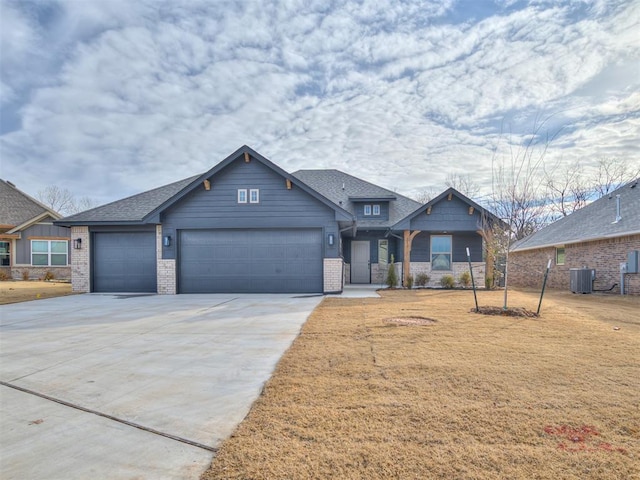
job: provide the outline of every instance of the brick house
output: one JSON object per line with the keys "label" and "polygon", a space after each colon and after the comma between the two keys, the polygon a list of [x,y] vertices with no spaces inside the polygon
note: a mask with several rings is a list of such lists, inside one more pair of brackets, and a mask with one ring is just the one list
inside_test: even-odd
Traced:
{"label": "brick house", "polygon": [[521,287],[539,287],[548,260],[553,260],[548,280],[548,287],[566,290],[570,290],[570,270],[584,268],[595,269],[594,290],[609,291],[620,294],[621,275],[624,275],[625,294],[640,295],[640,275],[632,273],[621,273],[621,263],[626,265],[631,252],[640,251],[640,187],[637,179],[564,218],[517,242],[511,247],[509,261],[509,285]]}
{"label": "brick house", "polygon": [[70,229],[53,223],[61,218],[59,214],[23,192],[10,182],[0,180],[0,277],[18,279],[40,279],[50,276],[56,279],[71,279],[70,258],[71,254],[70,237]]}

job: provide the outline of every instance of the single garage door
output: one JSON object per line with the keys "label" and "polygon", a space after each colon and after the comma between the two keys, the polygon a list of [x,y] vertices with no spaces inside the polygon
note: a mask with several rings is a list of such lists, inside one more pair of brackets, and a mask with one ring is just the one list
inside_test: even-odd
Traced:
{"label": "single garage door", "polygon": [[179,259],[179,293],[299,293],[322,292],[322,231],[318,229],[281,229],[277,230],[184,230],[180,232]]}
{"label": "single garage door", "polygon": [[156,240],[154,232],[105,233],[101,232],[93,234],[92,250],[93,254],[93,292],[157,292],[156,259]]}

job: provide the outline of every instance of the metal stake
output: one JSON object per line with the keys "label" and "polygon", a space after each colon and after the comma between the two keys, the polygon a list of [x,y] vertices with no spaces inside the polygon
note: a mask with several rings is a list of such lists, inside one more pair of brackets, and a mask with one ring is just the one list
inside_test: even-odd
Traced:
{"label": "metal stake", "polygon": [[549,259],[547,267],[544,278],[543,283],[541,294],[538,307],[537,310],[536,315],[539,315],[540,310],[543,296],[544,294],[545,289],[550,268],[551,264],[551,259]]}
{"label": "metal stake", "polygon": [[476,312],[479,312],[479,310],[476,292],[475,283],[473,274],[469,247],[466,247],[466,251],[468,260],[472,283],[473,289],[474,297],[476,308]]}

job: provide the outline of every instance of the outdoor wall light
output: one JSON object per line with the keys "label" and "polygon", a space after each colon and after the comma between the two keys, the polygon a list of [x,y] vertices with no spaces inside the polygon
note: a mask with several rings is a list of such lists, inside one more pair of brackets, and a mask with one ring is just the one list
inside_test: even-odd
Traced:
{"label": "outdoor wall light", "polygon": [[78,239],[73,240],[73,248],[78,250],[81,249],[82,245],[82,239],[80,238],[76,238]]}
{"label": "outdoor wall light", "polygon": [[335,236],[333,233],[329,233],[328,236],[328,240],[327,238],[328,244],[329,246],[333,246],[335,242]]}
{"label": "outdoor wall light", "polygon": [[164,247],[168,247],[171,246],[171,236],[169,235],[167,235],[163,237],[163,245]]}

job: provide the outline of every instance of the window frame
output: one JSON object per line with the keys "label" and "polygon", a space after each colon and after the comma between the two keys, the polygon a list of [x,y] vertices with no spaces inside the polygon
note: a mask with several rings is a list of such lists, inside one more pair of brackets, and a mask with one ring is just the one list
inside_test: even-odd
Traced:
{"label": "window frame", "polygon": [[373,204],[372,207],[372,215],[375,216],[380,216],[381,214],[381,209],[380,204]]}
{"label": "window frame", "polygon": [[[69,264],[69,240],[53,239],[52,240],[46,239],[32,239],[30,242],[30,265],[36,267],[67,267]],[[46,253],[44,250],[40,251],[34,251],[34,242],[46,243]],[[64,244],[64,253],[54,251],[53,246],[54,243]],[[46,263],[34,263],[34,255],[42,256],[46,256]],[[60,258],[64,256],[64,263],[52,263],[53,258]]]}
{"label": "window frame", "polygon": [[371,216],[372,214],[372,206],[369,204],[365,204],[363,210],[364,217],[365,216]]}
{"label": "window frame", "polygon": [[[561,265],[565,265],[566,259],[566,251],[565,247],[556,247],[555,250],[555,264],[560,266]],[[561,262],[559,261],[560,255],[562,256],[562,260]]]}
{"label": "window frame", "polygon": [[[430,256],[431,270],[436,271],[453,271],[453,259],[452,255],[453,251],[453,246],[452,235],[430,235]],[[434,238],[447,238],[449,243],[449,251],[434,251],[433,246],[433,242]],[[434,255],[443,255],[448,257],[448,268],[434,268]]]}
{"label": "window frame", "polygon": [[[260,203],[260,193],[259,189],[249,189],[249,194],[248,199],[250,204],[256,204]],[[253,194],[255,194],[255,201],[253,198]]]}
{"label": "window frame", "polygon": [[248,203],[248,198],[247,189],[238,189],[237,192],[237,203],[240,204],[244,204]]}
{"label": "window frame", "polygon": [[[7,267],[11,266],[11,242],[2,240],[0,244],[6,244],[6,253],[0,253],[0,266]],[[3,258],[6,258],[7,261],[6,266],[2,261]]]}

